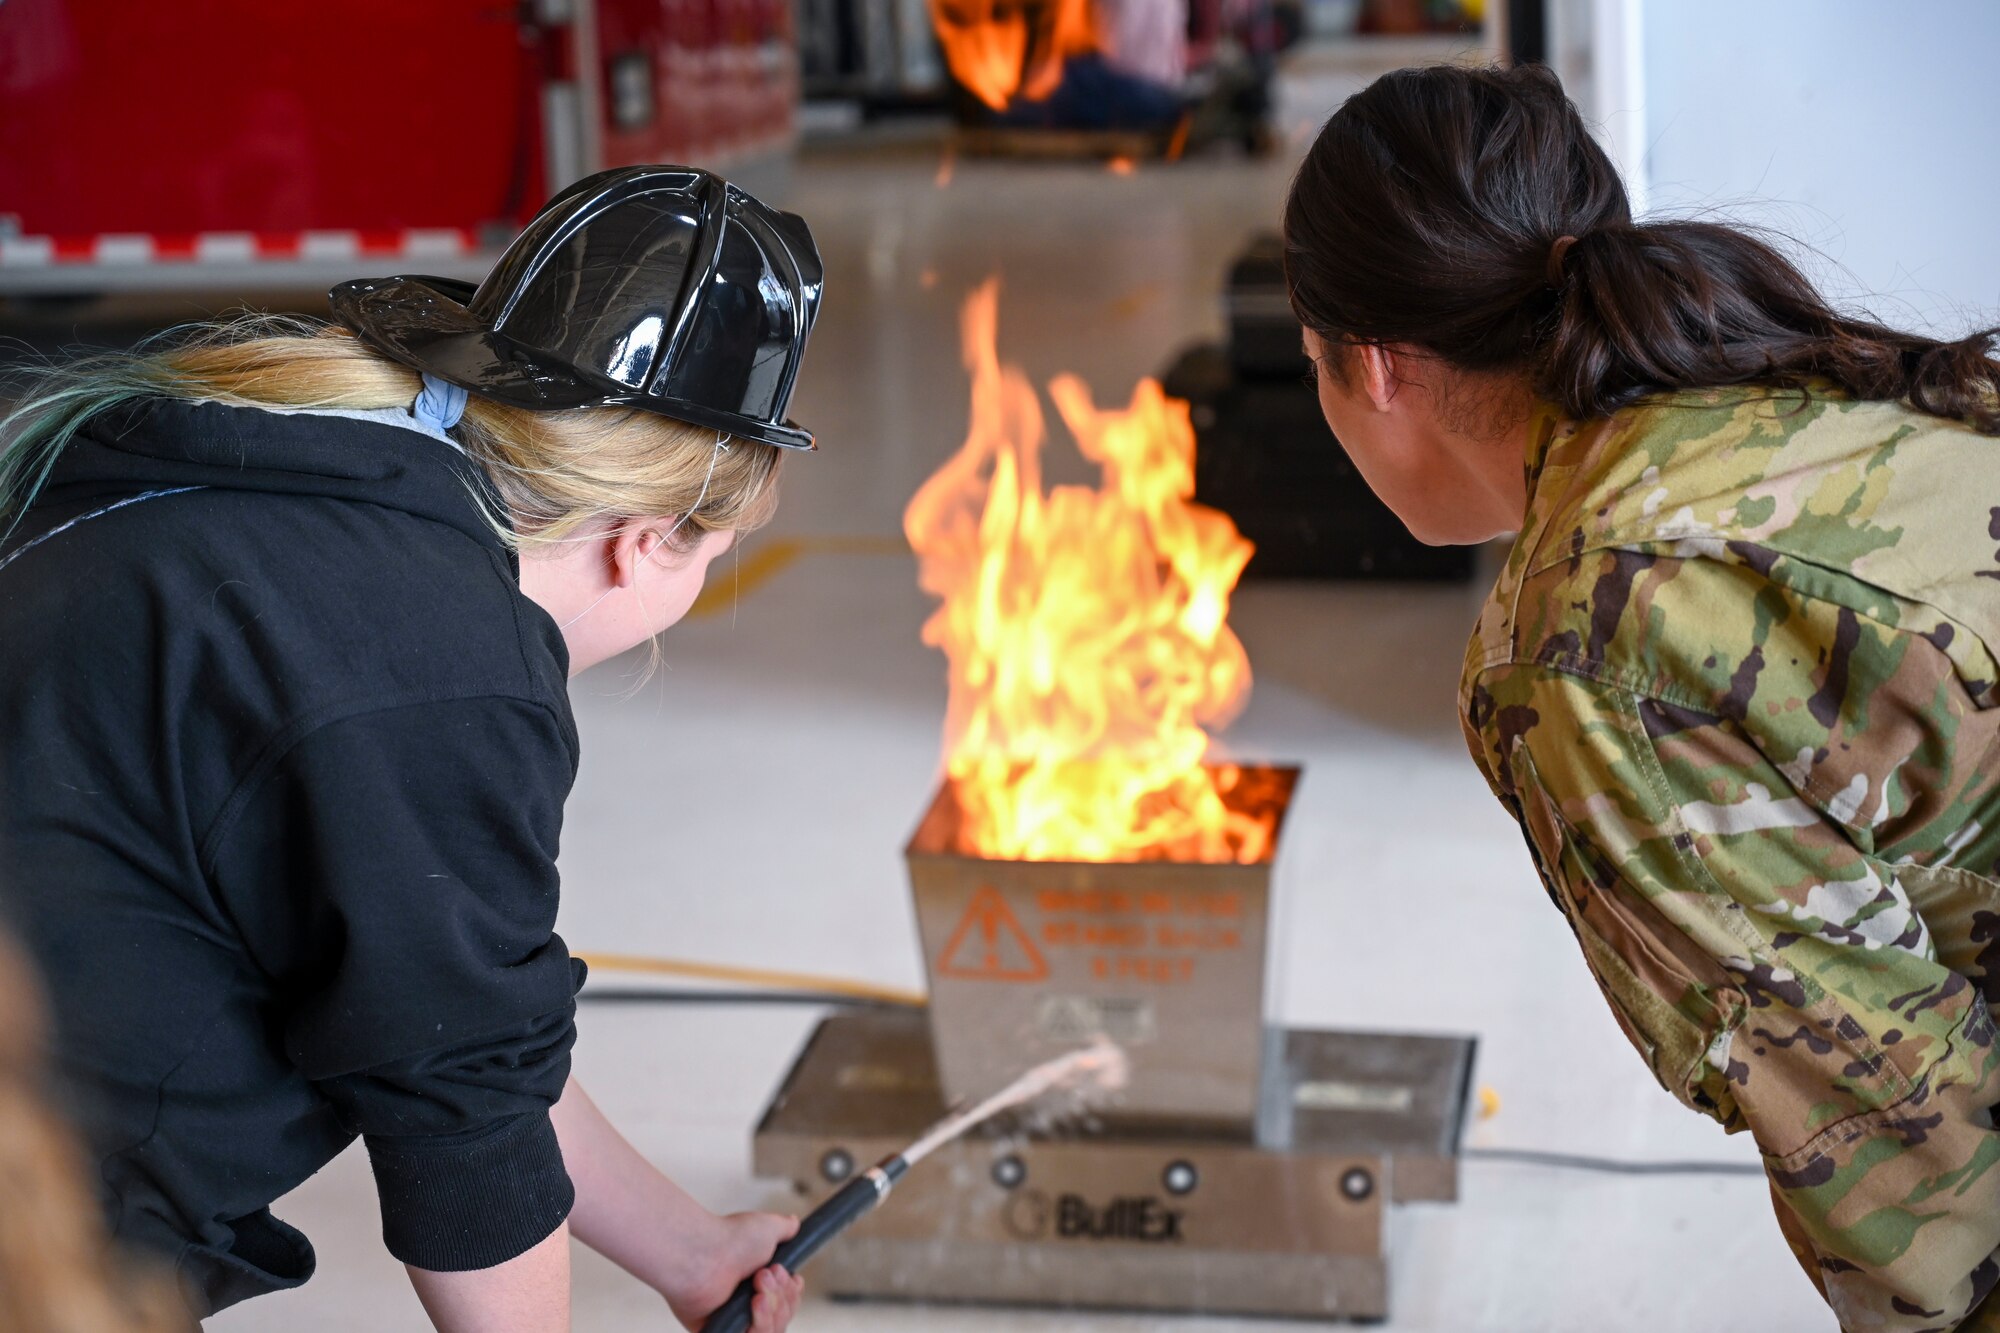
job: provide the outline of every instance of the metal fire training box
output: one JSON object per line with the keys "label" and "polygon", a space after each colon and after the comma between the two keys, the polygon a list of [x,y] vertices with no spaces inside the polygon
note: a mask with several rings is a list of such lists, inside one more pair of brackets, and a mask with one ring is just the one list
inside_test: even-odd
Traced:
{"label": "metal fire training box", "polygon": [[906,852],[932,993],[928,1011],[866,1010],[823,1020],[762,1117],[752,1148],[757,1174],[790,1182],[798,1209],[812,1207],[869,1163],[904,1146],[960,1100],[990,1094],[1032,1065],[1105,1035],[1127,1051],[1131,1082],[1080,1118],[1050,1122],[1030,1108],[946,1147],[911,1171],[893,1197],[820,1255],[812,1269],[815,1288],[842,1297],[1357,1319],[1388,1316],[1387,1211],[1391,1203],[1456,1200],[1458,1154],[1475,1050],[1472,1038],[1289,1030],[1268,1025],[1269,941],[1283,936],[1277,882],[1284,815],[1299,771],[1246,768],[1225,798],[1235,809],[1269,818],[1274,852],[1261,863],[996,861],[960,849],[957,804],[947,784],[921,823]]}
{"label": "metal fire training box", "polygon": [[[905,851],[929,978],[929,1016],[945,1100],[983,1097],[1030,1067],[1104,1034],[1126,1052],[1131,1081],[1116,1105],[1119,1118],[1248,1132],[1256,1119],[1265,1046],[1266,936],[1271,914],[1272,856],[1252,864],[1155,860],[1095,863],[991,860],[959,851],[960,814],[952,785],[946,783]],[[1298,776],[1296,768],[1245,769],[1224,800],[1234,810],[1271,823],[1274,846]]]}

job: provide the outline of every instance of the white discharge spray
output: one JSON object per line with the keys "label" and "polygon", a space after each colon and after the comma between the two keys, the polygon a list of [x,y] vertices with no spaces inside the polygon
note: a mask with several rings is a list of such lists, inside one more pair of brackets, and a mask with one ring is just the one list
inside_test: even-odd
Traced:
{"label": "white discharge spray", "polygon": [[[641,559],[641,566],[650,563],[654,553],[667,547],[676,532],[704,503],[717,461],[729,448],[725,434],[718,432],[703,483],[695,501],[672,525],[655,548]],[[558,629],[566,630],[591,612],[616,590],[615,583],[590,604],[564,622]]]}
{"label": "white discharge spray", "polygon": [[1101,1035],[1095,1043],[1033,1068],[1005,1088],[971,1108],[949,1116],[900,1154],[910,1166],[1004,1110],[1021,1105],[1064,1087],[1088,1094],[1113,1092],[1124,1087],[1127,1080],[1127,1062],[1124,1052]]}

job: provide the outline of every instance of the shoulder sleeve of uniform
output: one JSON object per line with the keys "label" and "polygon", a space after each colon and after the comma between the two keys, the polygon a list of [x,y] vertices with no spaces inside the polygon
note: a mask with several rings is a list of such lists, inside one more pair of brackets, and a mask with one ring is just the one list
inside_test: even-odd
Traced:
{"label": "shoulder sleeve of uniform", "polygon": [[1896,872],[1806,798],[1737,723],[1719,714],[1542,666],[1510,667],[1487,683],[1496,713],[1481,729],[1546,880],[1622,1026],[1665,1086],[1685,1101],[1758,1139],[1787,1238],[1846,1325],[1905,1329],[1958,1319],[1987,1292],[2000,1239],[2000,1141],[1986,1108],[2000,1095],[2000,1056],[1983,994],[1944,962]]}
{"label": "shoulder sleeve of uniform", "polygon": [[1523,599],[1528,620],[1519,657],[1723,720],[1758,748],[1802,799],[1861,847],[1894,859],[1928,860],[1964,849],[1968,837],[1991,832],[1995,843],[1986,864],[2000,863],[2000,830],[1967,830],[2000,795],[2000,767],[1989,760],[2000,733],[2000,712],[1979,707],[1948,651],[1953,632],[1928,611],[1849,578],[1776,578],[1769,570],[1781,557],[1733,547],[1727,558],[1611,550],[1592,552],[1569,566],[1541,571]]}

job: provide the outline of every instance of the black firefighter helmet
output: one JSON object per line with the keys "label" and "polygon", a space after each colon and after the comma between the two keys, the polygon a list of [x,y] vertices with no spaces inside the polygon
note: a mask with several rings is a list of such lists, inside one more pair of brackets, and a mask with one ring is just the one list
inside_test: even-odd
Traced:
{"label": "black firefighter helmet", "polygon": [[636,166],[603,171],[572,184],[543,207],[478,286],[435,277],[405,276],[344,282],[329,292],[335,318],[385,355],[486,398],[533,411],[613,405],[646,410],[742,438],[793,449],[815,449],[812,434],[784,418],[822,290],[822,264],[805,220],[767,206],[708,171],[678,166]]}

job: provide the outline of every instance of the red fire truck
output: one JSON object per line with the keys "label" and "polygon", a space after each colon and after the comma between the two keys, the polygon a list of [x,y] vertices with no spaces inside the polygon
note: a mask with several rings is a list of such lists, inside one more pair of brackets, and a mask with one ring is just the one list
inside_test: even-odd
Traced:
{"label": "red fire truck", "polygon": [[0,0],[0,295],[316,284],[354,275],[357,262],[474,277],[555,187],[602,167],[655,160],[728,169],[783,152],[792,138],[798,79],[789,0],[148,0]]}

